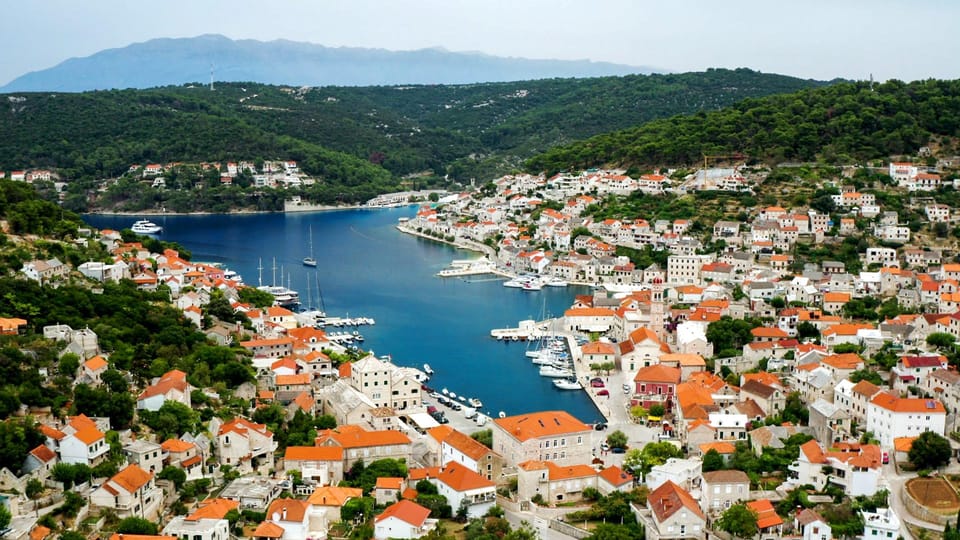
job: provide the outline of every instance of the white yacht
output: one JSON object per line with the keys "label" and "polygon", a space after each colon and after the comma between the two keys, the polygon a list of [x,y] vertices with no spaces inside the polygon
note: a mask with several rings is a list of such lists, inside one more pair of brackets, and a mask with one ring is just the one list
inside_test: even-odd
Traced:
{"label": "white yacht", "polygon": [[160,225],[155,224],[148,220],[138,220],[132,225],[131,229],[134,233],[141,234],[159,234],[163,229]]}
{"label": "white yacht", "polygon": [[568,378],[575,377],[575,374],[571,370],[563,368],[559,368],[553,365],[544,365],[540,367],[539,374],[542,376],[552,378]]}
{"label": "white yacht", "polygon": [[558,378],[553,381],[554,386],[559,389],[564,390],[578,390],[582,389],[581,383],[575,380],[569,379],[560,379]]}

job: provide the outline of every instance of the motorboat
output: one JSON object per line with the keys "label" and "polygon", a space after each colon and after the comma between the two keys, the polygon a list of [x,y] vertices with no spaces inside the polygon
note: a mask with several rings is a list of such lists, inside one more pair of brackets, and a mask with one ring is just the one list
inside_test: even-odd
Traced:
{"label": "motorboat", "polygon": [[470,406],[475,408],[478,409],[482,408],[483,404],[481,400],[477,398],[470,398],[469,397],[468,402]]}
{"label": "motorboat", "polygon": [[542,284],[537,280],[530,280],[523,284],[522,290],[527,291],[532,291],[530,292],[538,291],[542,290]]}
{"label": "motorboat", "polygon": [[539,373],[541,376],[551,378],[570,378],[576,376],[571,370],[557,367],[552,365],[545,365],[540,367]]}
{"label": "motorboat", "polygon": [[131,230],[135,233],[140,234],[159,234],[163,229],[162,227],[147,220],[138,220],[131,226]]}
{"label": "motorboat", "polygon": [[581,383],[575,380],[569,379],[560,379],[558,378],[553,381],[554,386],[559,389],[564,390],[578,390],[582,389]]}
{"label": "motorboat", "polygon": [[569,285],[567,281],[557,277],[547,277],[543,279],[543,284],[547,286],[558,287],[565,287]]}
{"label": "motorboat", "polygon": [[423,370],[426,374],[431,376],[434,374],[434,370],[432,369],[430,365],[425,363],[423,366]]}
{"label": "motorboat", "polygon": [[261,286],[256,288],[273,295],[275,305],[283,307],[295,307],[300,304],[299,294],[297,291],[281,286]]}

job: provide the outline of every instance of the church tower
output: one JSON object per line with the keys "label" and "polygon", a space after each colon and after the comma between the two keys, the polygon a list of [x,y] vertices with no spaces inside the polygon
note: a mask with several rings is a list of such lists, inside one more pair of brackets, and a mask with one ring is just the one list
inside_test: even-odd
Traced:
{"label": "church tower", "polygon": [[651,328],[656,334],[661,341],[666,342],[666,332],[664,327],[665,321],[665,310],[663,292],[663,280],[658,276],[652,280],[651,295],[651,309],[650,314]]}

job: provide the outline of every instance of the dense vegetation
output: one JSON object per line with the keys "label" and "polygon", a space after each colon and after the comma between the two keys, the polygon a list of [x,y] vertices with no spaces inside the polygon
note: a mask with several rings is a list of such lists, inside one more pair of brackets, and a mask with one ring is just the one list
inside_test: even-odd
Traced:
{"label": "dense vegetation", "polygon": [[774,162],[823,160],[831,164],[915,152],[935,136],[954,137],[960,134],[960,81],[926,80],[907,84],[897,81],[874,85],[865,82],[845,83],[779,95],[747,99],[719,111],[698,113],[657,120],[632,128],[596,136],[581,142],[553,149],[528,161],[527,168],[532,171],[579,169],[610,164],[625,166],[651,166],[665,164],[695,164],[708,155],[742,153],[752,159]]}
{"label": "dense vegetation", "polygon": [[[0,103],[0,170],[36,167],[58,168],[69,181],[72,205],[79,210],[95,188],[94,179],[120,176],[132,164],[251,159],[293,159],[322,182],[301,192],[308,199],[325,202],[363,200],[381,192],[400,188],[400,176],[427,171],[435,181],[446,175],[455,180],[467,181],[518,168],[523,160],[553,146],[675,114],[718,109],[744,98],[794,91],[823,83],[738,69],[684,74],[548,80],[474,85],[296,89],[255,84],[221,84],[215,92],[192,86],[63,94],[29,93],[10,95]],[[276,202],[238,189],[213,187],[198,198],[226,199],[228,205],[259,208],[276,206]],[[206,209],[216,201],[203,201]]]}

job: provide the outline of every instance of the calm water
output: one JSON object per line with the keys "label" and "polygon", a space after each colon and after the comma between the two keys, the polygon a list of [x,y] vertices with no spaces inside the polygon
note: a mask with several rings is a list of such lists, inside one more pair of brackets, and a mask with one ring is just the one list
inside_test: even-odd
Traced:
{"label": "calm water", "polygon": [[[471,253],[400,233],[395,228],[398,218],[414,216],[414,206],[400,209],[311,213],[150,217],[164,227],[162,239],[179,242],[192,251],[194,261],[219,262],[240,273],[248,285],[258,284],[258,263],[262,259],[262,284],[273,283],[273,258],[277,264],[276,279],[299,291],[304,305],[320,306],[315,283],[319,282],[325,309],[330,316],[363,316],[376,318],[376,325],[360,328],[366,340],[362,345],[379,355],[390,354],[397,364],[419,367],[428,362],[435,371],[431,386],[482,399],[486,413],[503,410],[509,414],[560,408],[589,423],[601,417],[585,393],[555,390],[550,379],[539,377],[537,367],[524,357],[525,344],[499,342],[488,336],[491,329],[516,326],[518,320],[560,315],[572,303],[573,295],[584,290],[548,287],[537,293],[502,287],[502,281],[479,275],[467,279],[434,277],[453,259],[476,257]],[[84,219],[94,227],[119,229],[131,226],[136,217],[90,215]],[[304,268],[300,261],[307,254],[311,226],[317,269]],[[308,282],[313,302],[308,301]]]}

